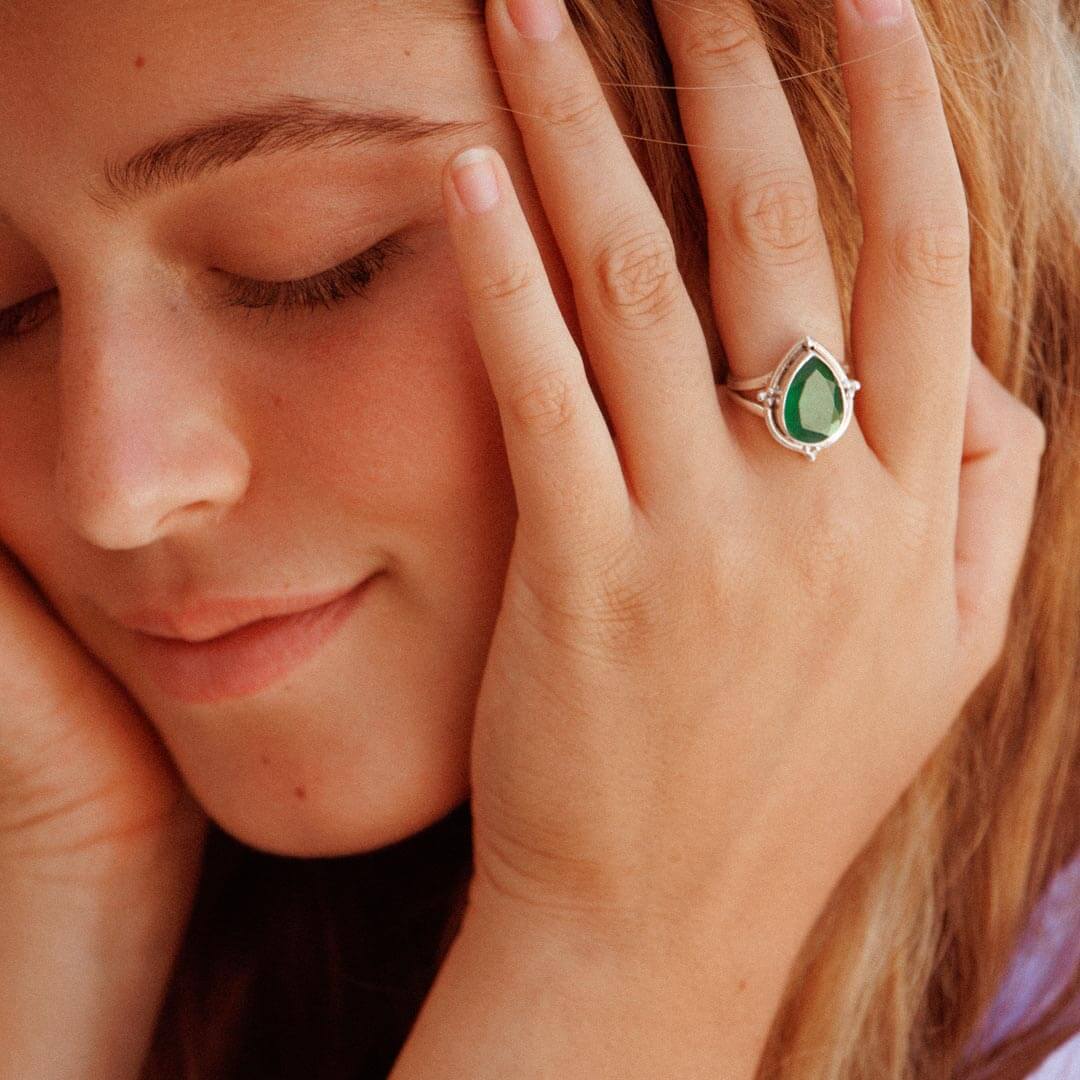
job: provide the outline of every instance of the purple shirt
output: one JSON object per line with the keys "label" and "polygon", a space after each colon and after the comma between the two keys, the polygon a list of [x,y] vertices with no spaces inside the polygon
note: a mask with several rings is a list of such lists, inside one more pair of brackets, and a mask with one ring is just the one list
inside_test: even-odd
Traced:
{"label": "purple shirt", "polygon": [[[1080,962],[1080,857],[1079,853],[1052,880],[1037,904],[997,995],[970,1045],[974,1048],[988,1048],[1015,1029],[1032,1022],[1064,988],[1071,973]],[[1029,1074],[1029,1080],[1080,1080],[1080,1038],[1078,1034],[1052,1053],[1035,1072]]]}

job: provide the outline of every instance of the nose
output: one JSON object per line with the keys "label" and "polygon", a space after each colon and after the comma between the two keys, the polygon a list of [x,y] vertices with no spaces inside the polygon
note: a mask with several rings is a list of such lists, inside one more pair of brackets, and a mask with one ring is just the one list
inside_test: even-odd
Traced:
{"label": "nose", "polygon": [[145,295],[103,303],[99,293],[92,318],[66,306],[59,369],[58,441],[54,476],[62,517],[83,537],[98,547],[115,550],[139,547],[180,531],[189,531],[217,519],[245,494],[251,472],[250,456],[230,421],[224,378],[211,370],[213,344],[195,334],[191,320],[182,317],[183,307],[163,297],[152,303]]}

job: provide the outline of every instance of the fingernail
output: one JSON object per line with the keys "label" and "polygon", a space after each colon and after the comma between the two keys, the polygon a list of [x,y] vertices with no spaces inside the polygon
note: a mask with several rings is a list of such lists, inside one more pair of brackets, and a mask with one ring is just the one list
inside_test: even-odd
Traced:
{"label": "fingernail", "polygon": [[514,25],[522,36],[531,40],[551,42],[557,37],[563,25],[563,16],[559,0],[507,0],[507,8]]}
{"label": "fingernail", "polygon": [[466,210],[475,215],[483,214],[492,209],[499,201],[500,195],[498,182],[489,149],[485,147],[472,147],[460,153],[451,164],[452,179],[458,195]]}
{"label": "fingernail", "polygon": [[858,13],[867,24],[878,26],[883,26],[898,23],[903,15],[903,0],[854,0],[854,5]]}

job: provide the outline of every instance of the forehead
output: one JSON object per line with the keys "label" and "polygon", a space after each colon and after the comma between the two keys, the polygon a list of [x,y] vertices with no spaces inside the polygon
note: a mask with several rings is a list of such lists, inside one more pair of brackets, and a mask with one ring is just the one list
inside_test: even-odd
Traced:
{"label": "forehead", "polygon": [[[390,67],[403,52],[447,44],[456,37],[479,33],[483,19],[481,0],[191,0],[48,0],[0,0],[0,53],[4,72],[30,74],[42,59],[67,71],[78,69],[96,81],[107,74],[115,76],[142,56],[148,69],[152,61],[175,76],[214,60],[231,59],[237,78],[252,70],[265,70],[266,62],[318,62],[323,51],[337,57],[344,45],[369,66]],[[50,72],[41,71],[43,83]]]}
{"label": "forehead", "polygon": [[103,157],[119,158],[157,136],[230,104],[258,100],[284,92],[376,107],[422,108],[429,114],[453,117],[491,87],[481,5],[475,0],[159,0],[0,0],[0,181],[0,191],[25,181],[32,163],[48,161],[54,179],[66,172],[81,182],[100,170]]}

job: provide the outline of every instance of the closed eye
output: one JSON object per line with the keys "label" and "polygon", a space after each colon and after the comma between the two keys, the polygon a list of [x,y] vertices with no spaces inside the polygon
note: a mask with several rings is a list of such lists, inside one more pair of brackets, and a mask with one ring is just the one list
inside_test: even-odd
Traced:
{"label": "closed eye", "polygon": [[[268,309],[285,311],[312,310],[321,306],[329,308],[351,297],[364,294],[392,257],[416,251],[394,234],[329,270],[301,279],[281,281],[269,281],[228,275],[230,281],[223,298],[211,306],[218,307],[238,307],[251,310]],[[54,288],[0,311],[0,342],[26,337],[46,320],[58,297],[58,290]]]}
{"label": "closed eye", "polygon": [[393,256],[412,253],[413,249],[395,234],[332,269],[305,278],[285,281],[270,281],[230,276],[230,284],[225,296],[217,306],[235,306],[248,309],[311,310],[320,306],[330,307],[350,297],[363,294]]}
{"label": "closed eye", "polygon": [[0,343],[6,340],[20,338],[27,335],[47,318],[49,302],[56,300],[58,292],[55,288],[38,294],[0,311]]}

